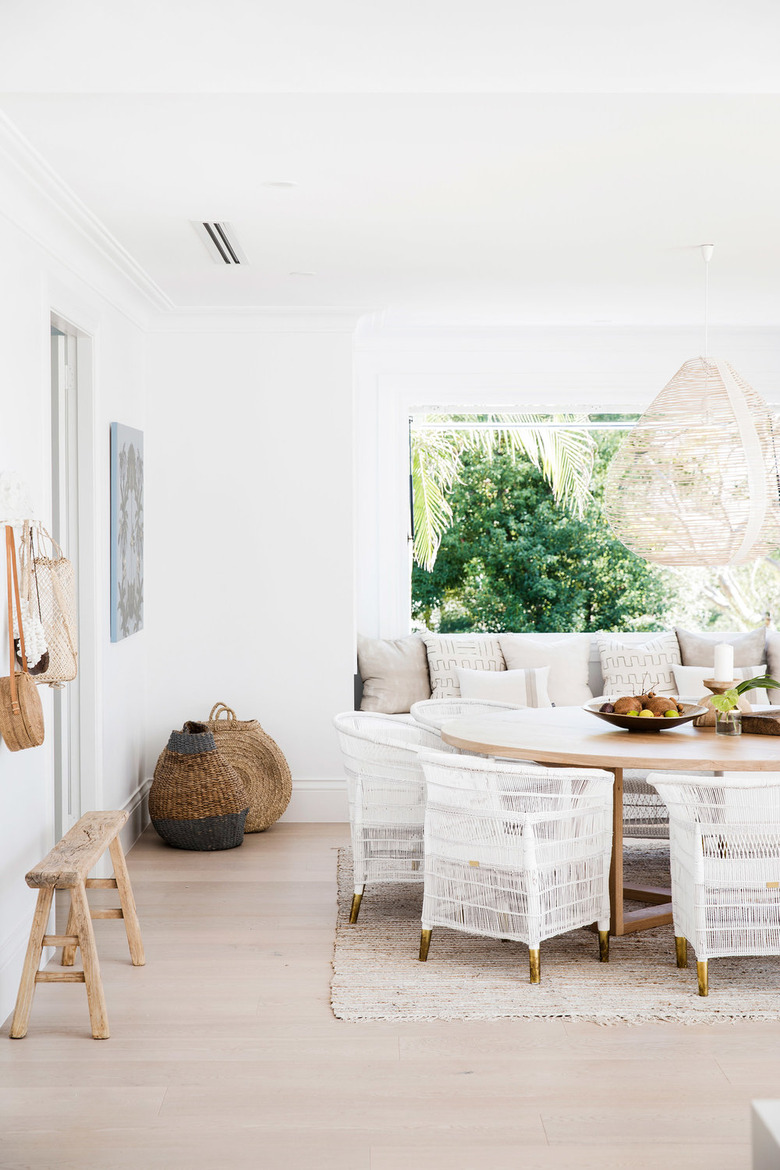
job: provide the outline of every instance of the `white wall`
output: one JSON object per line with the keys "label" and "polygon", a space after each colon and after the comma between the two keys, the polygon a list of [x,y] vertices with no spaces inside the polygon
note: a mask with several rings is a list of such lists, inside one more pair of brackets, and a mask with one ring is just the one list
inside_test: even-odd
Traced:
{"label": "white wall", "polygon": [[[288,816],[312,819],[346,816],[342,769],[331,721],[337,711],[353,708],[354,615],[352,319],[297,324],[264,319],[173,317],[157,321],[148,349],[151,426],[147,445],[146,620],[151,647],[149,694],[149,773],[171,730],[187,720],[206,718],[214,702],[225,701],[242,718],[256,718],[287,754],[297,791]],[[320,799],[326,791],[335,792],[335,806]]]}
{"label": "white wall", "polygon": [[[44,174],[29,178],[20,167],[15,143],[6,139],[0,126],[0,351],[3,360],[0,382],[0,470],[16,469],[29,484],[41,518],[51,527],[50,416],[50,314],[53,309],[94,335],[94,484],[96,613],[82,616],[82,630],[94,626],[96,700],[92,732],[100,753],[90,799],[97,808],[131,806],[143,776],[143,722],[145,715],[145,633],[113,647],[109,640],[109,424],[114,418],[144,428],[145,416],[143,318],[137,314],[140,301],[121,274],[87,238],[88,222],[79,223],[75,205],[67,215],[55,207],[56,193]],[[1,1020],[13,1007],[35,896],[24,883],[24,874],[54,843],[54,794],[52,740],[52,695],[48,688],[41,689],[48,738],[42,747],[13,754],[0,744],[0,1009]],[[7,674],[7,621],[4,599],[0,611],[0,674]],[[5,582],[4,556],[0,568]]]}

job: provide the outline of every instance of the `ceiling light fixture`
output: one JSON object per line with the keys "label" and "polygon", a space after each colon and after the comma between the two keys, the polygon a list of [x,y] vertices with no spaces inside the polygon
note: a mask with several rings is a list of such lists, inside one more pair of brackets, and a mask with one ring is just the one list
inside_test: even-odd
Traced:
{"label": "ceiling light fixture", "polygon": [[288,189],[297,187],[298,185],[297,181],[287,180],[272,180],[268,181],[265,181],[262,185],[269,188],[277,188]]}
{"label": "ceiling light fixture", "polygon": [[298,277],[311,277],[316,276],[316,272],[312,271],[302,270],[293,270],[288,273],[288,275]]}
{"label": "ceiling light fixture", "polygon": [[714,245],[700,246],[705,264],[704,317],[704,355],[685,362],[624,439],[610,465],[605,486],[604,511],[615,534],[626,547],[648,561],[675,566],[721,566],[745,563],[780,546],[780,452],[777,420],[766,403],[728,362],[708,356],[709,265]]}

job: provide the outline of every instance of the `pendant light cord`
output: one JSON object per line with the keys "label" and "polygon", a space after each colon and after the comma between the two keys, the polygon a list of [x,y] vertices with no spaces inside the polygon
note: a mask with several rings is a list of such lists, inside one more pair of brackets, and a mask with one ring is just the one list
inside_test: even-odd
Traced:
{"label": "pendant light cord", "polygon": [[704,244],[700,246],[705,265],[704,315],[704,360],[707,361],[709,356],[708,347],[709,302],[709,263],[715,246],[711,244]]}
{"label": "pendant light cord", "polygon": [[708,324],[709,302],[709,260],[705,258],[705,287],[704,310],[704,356],[706,362],[708,359]]}

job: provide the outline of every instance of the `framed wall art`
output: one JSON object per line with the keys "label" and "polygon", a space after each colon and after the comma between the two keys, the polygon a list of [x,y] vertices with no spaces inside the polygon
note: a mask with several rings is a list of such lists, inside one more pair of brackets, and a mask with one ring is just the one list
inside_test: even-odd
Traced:
{"label": "framed wall art", "polygon": [[111,642],[117,642],[143,629],[144,571],[144,475],[143,432],[113,421],[111,425],[110,461],[111,485],[111,595],[110,602]]}

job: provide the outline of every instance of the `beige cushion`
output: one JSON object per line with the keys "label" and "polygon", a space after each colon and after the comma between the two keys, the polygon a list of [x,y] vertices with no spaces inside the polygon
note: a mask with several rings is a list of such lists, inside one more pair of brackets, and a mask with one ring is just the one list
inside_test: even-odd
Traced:
{"label": "beige cushion", "polygon": [[457,668],[461,697],[465,699],[494,700],[528,708],[552,707],[547,688],[547,680],[549,673],[549,666],[540,668],[497,671],[478,670],[463,668]]}
{"label": "beige cushion", "polygon": [[734,649],[734,666],[743,667],[767,661],[766,642],[766,629],[762,628],[742,634],[710,633],[705,634],[676,628],[676,633],[681,653],[682,665],[690,666],[714,667],[714,656],[715,646],[722,643],[731,644]]}
{"label": "beige cushion", "polygon": [[427,650],[431,690],[433,699],[461,696],[457,672],[458,667],[477,670],[500,671],[505,670],[505,663],[497,635],[481,634],[435,634],[423,632],[421,636]]}
{"label": "beige cushion", "polygon": [[555,640],[543,640],[532,634],[501,634],[499,640],[508,670],[549,666],[548,691],[550,700],[557,706],[578,706],[592,699],[594,695],[588,683],[591,634],[577,634],[567,635]]}
{"label": "beige cushion", "polygon": [[629,642],[617,635],[602,634],[597,637],[604,681],[604,694],[615,697],[645,693],[650,690],[660,694],[674,694],[676,687],[673,667],[680,664],[680,649],[674,633],[663,633],[643,643]]}
{"label": "beige cushion", "polygon": [[[779,682],[780,680],[780,636],[779,632],[771,630],[766,630],[766,656],[768,675]],[[774,704],[780,704],[780,690],[770,689],[768,693],[769,703]]]}
{"label": "beige cushion", "polygon": [[431,693],[425,645],[418,634],[392,640],[373,639],[358,634],[358,665],[363,684],[361,710],[390,714],[409,713],[412,704],[429,698]]}

